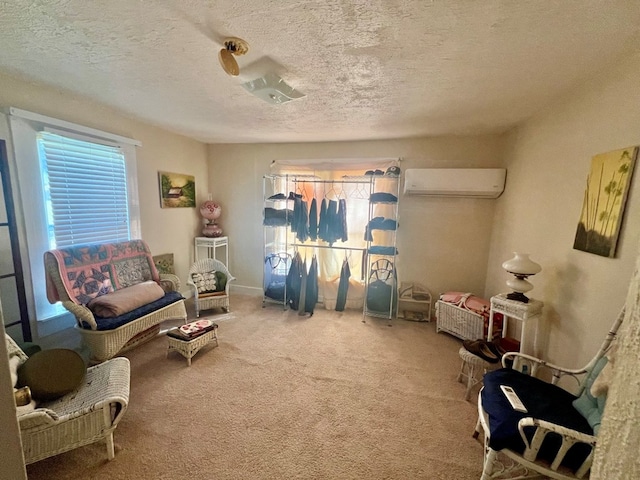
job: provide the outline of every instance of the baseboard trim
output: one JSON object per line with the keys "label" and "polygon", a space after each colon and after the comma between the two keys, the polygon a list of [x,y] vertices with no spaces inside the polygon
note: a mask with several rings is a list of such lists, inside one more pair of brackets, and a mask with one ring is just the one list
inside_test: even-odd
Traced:
{"label": "baseboard trim", "polygon": [[260,288],[241,285],[231,284],[230,290],[235,293],[263,297],[263,290]]}

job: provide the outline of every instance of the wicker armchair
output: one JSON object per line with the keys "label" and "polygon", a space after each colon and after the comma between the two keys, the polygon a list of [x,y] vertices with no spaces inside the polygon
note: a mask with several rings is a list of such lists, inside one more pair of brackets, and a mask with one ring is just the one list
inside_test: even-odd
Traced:
{"label": "wicker armchair", "polygon": [[[230,283],[235,279],[229,272],[226,266],[221,262],[217,260],[209,258],[205,258],[197,261],[192,264],[189,270],[188,278],[186,283],[190,286],[194,293],[196,316],[199,317],[200,311],[220,307],[229,312],[229,293]],[[200,292],[194,281],[194,274],[209,274],[212,272],[222,272],[226,277],[226,284],[223,291],[216,292]]]}
{"label": "wicker armchair", "polygon": [[[106,440],[107,456],[110,461],[115,455],[114,449],[113,432],[127,409],[129,397],[130,363],[127,358],[122,357],[113,359],[89,368],[81,385],[74,391],[56,400],[39,404],[35,410],[18,416],[25,462],[29,464],[97,441]],[[5,335],[9,356],[17,355],[23,363],[28,358],[11,338]]]}

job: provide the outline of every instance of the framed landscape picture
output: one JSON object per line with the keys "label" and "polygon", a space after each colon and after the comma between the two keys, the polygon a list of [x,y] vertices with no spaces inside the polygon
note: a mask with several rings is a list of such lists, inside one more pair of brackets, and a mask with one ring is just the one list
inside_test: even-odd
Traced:
{"label": "framed landscape picture", "polygon": [[195,207],[195,177],[190,175],[166,172],[159,171],[159,183],[161,203],[161,208],[191,207]]}
{"label": "framed landscape picture", "polygon": [[613,258],[615,253],[635,163],[638,153],[638,147],[630,147],[625,149],[618,150],[594,156],[591,163],[591,169],[588,176],[581,214],[574,242],[573,248],[598,255]]}

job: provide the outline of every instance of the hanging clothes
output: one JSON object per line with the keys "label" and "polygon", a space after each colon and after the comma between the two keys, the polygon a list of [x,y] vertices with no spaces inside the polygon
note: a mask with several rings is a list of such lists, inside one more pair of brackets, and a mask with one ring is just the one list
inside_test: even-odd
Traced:
{"label": "hanging clothes", "polygon": [[340,236],[340,221],[338,215],[338,202],[334,200],[330,200],[328,204],[327,211],[327,232],[326,237],[322,239],[329,243],[330,247]]}
{"label": "hanging clothes", "polygon": [[308,212],[308,207],[306,201],[302,200],[300,203],[300,209],[298,223],[296,231],[296,237],[300,242],[304,242],[308,239],[309,235]]}
{"label": "hanging clothes", "polygon": [[346,199],[340,199],[338,209],[338,231],[339,233],[338,238],[344,242],[348,240],[347,226],[347,222]]}
{"label": "hanging clothes", "polygon": [[307,202],[302,199],[301,195],[295,194],[294,197],[294,201],[293,218],[291,224],[291,231],[296,234],[296,238],[302,242],[306,241],[308,237],[308,209]]}
{"label": "hanging clothes", "polygon": [[326,240],[328,233],[327,211],[328,212],[327,200],[323,198],[321,204],[318,227],[318,237],[322,240]]}
{"label": "hanging clothes", "polygon": [[307,283],[307,275],[306,256],[302,265],[300,279],[300,294],[298,304],[298,310],[300,316],[304,315]]}
{"label": "hanging clothes", "polygon": [[313,315],[315,306],[318,301],[318,264],[316,255],[313,255],[306,282],[306,290],[304,311]]}
{"label": "hanging clothes", "polygon": [[302,272],[302,260],[298,251],[294,257],[286,279],[287,297],[287,302],[293,310],[298,310]]}
{"label": "hanging clothes", "polygon": [[345,307],[346,303],[347,296],[350,276],[351,276],[349,264],[346,257],[343,261],[339,283],[337,297],[335,311],[343,311]]}
{"label": "hanging clothes", "polygon": [[311,204],[309,212],[309,221],[308,225],[309,236],[312,241],[316,241],[318,236],[318,220],[317,203],[316,198],[313,198]]}

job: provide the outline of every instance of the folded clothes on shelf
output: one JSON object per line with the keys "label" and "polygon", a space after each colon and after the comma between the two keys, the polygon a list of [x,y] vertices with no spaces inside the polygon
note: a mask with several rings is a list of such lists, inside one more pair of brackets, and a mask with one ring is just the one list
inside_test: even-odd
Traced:
{"label": "folded clothes on shelf", "polygon": [[371,246],[368,250],[369,255],[370,254],[377,255],[390,255],[390,256],[399,254],[398,253],[398,249],[392,246]]}
{"label": "folded clothes on shelf", "polygon": [[374,202],[379,202],[396,203],[399,199],[394,195],[390,193],[384,192],[375,192],[370,195],[370,201],[376,203]]}
{"label": "folded clothes on shelf", "polygon": [[279,193],[272,195],[267,199],[269,200],[293,200],[296,198],[302,198],[302,194],[297,194],[291,191],[287,197],[284,193]]}
{"label": "folded clothes on shelf", "polygon": [[365,241],[373,241],[371,231],[376,229],[381,230],[397,230],[397,222],[393,219],[381,217],[375,217],[370,220],[368,224],[365,228],[365,235],[364,237]]}
{"label": "folded clothes on shelf", "polygon": [[293,217],[293,210],[289,209],[277,209],[269,207],[264,207],[264,216],[263,225],[268,226],[281,226],[291,224]]}

